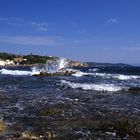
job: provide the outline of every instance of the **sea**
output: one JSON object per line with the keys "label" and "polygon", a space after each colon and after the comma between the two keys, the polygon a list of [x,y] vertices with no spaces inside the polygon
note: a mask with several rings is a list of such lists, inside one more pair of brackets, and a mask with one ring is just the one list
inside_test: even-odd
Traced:
{"label": "sea", "polygon": [[[0,119],[5,122],[7,127],[5,132],[0,133],[0,139],[21,139],[27,136],[33,136],[41,140],[47,139],[70,140],[68,139],[76,140],[90,140],[95,139],[99,140],[132,139],[140,139],[140,67],[121,64],[103,64],[89,63],[89,67],[77,67],[69,68],[65,65],[66,69],[77,71],[72,75],[50,76],[33,76],[34,74],[38,74],[42,69],[42,67],[28,67],[24,66],[16,67],[0,67]],[[60,62],[59,67],[60,69]]]}

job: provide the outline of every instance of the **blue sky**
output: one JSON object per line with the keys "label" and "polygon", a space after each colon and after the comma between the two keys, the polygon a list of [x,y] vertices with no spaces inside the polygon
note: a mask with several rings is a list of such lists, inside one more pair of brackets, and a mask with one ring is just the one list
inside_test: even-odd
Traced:
{"label": "blue sky", "polygon": [[5,52],[25,54],[31,53],[56,56],[65,57],[77,60],[84,61],[103,62],[120,63],[120,62],[132,64],[140,64],[140,6],[140,0],[0,0],[0,51]]}

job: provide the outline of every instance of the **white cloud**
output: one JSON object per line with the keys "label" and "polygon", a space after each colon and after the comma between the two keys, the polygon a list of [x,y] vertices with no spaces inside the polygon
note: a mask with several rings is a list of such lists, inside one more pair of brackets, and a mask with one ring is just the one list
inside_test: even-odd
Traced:
{"label": "white cloud", "polygon": [[108,19],[105,23],[105,25],[109,25],[118,23],[118,20],[115,18],[112,18]]}
{"label": "white cloud", "polygon": [[0,36],[0,42],[14,44],[22,45],[26,45],[41,46],[53,46],[60,45],[62,44],[62,40],[58,37],[45,37],[37,36],[39,37],[27,36]]}
{"label": "white cloud", "polygon": [[48,31],[48,23],[44,22],[40,22],[27,20],[20,18],[0,18],[0,22],[3,22],[8,25],[16,26],[16,27],[20,26],[24,26],[25,28],[28,27],[32,27],[37,30],[40,31],[46,31],[44,32]]}
{"label": "white cloud", "polygon": [[29,23],[40,31],[48,31],[48,23],[44,23],[34,22]]}

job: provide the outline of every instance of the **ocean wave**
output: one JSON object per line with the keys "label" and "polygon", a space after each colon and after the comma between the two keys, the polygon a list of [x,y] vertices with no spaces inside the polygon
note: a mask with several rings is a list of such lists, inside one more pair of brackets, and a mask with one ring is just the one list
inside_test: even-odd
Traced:
{"label": "ocean wave", "polygon": [[100,70],[101,69],[95,68],[91,69],[89,69],[89,72],[96,72]]}
{"label": "ocean wave", "polygon": [[79,88],[84,90],[88,90],[103,91],[109,91],[112,92],[121,91],[125,88],[123,88],[119,86],[117,86],[113,84],[100,84],[86,83],[76,83],[64,80],[61,80],[61,84],[65,85],[74,89]]}
{"label": "ocean wave", "polygon": [[121,80],[127,80],[140,79],[140,76],[134,75],[129,75],[117,74],[113,74],[99,73],[95,73],[96,76],[100,76],[104,78],[113,78]]}
{"label": "ocean wave", "polygon": [[129,80],[136,79],[140,79],[140,76],[132,75],[125,75],[117,74],[112,76],[114,78],[116,78],[122,80]]}
{"label": "ocean wave", "polygon": [[78,71],[75,73],[71,75],[74,76],[78,77],[87,76],[93,76],[107,78],[113,78],[121,80],[127,80],[140,79],[140,76],[136,75],[129,75],[117,74],[113,74],[99,73],[89,73]]}
{"label": "ocean wave", "polygon": [[[81,77],[86,75],[90,75],[91,73],[87,73],[79,71],[75,71],[75,73],[71,75],[77,77]],[[92,75],[93,75],[94,74],[92,74]]]}
{"label": "ocean wave", "polygon": [[17,75],[15,76],[22,75],[28,75],[32,76],[33,74],[37,74],[40,72],[35,70],[36,69],[32,69],[32,71],[28,71],[18,70],[12,70],[4,69],[4,68],[0,70],[0,74],[7,75]]}

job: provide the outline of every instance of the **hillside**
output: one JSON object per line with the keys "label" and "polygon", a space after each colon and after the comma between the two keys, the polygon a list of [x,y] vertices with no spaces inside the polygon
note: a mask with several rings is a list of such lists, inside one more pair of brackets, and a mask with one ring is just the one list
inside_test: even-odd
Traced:
{"label": "hillside", "polygon": [[[41,55],[37,55],[30,53],[32,54],[25,55],[13,54],[2,52],[0,52],[0,66],[26,66],[38,65],[42,65],[46,64],[47,61],[51,60],[53,61],[54,59],[54,61],[59,59],[59,57],[51,56],[44,55],[46,56]],[[68,59],[66,59],[68,63],[69,67],[86,67],[87,65],[86,63],[82,63],[82,62],[75,61]]]}

